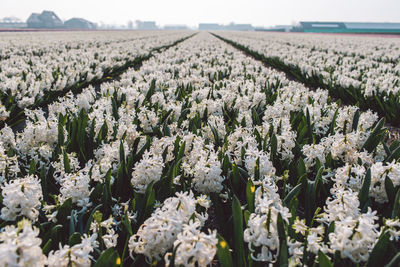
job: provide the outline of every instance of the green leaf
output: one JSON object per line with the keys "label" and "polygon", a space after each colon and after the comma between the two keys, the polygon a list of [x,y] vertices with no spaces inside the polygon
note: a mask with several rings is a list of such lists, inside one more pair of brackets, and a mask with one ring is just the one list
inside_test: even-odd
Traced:
{"label": "green leaf", "polygon": [[306,110],[306,115],[307,129],[308,137],[309,141],[308,139],[309,144],[312,144],[313,142],[313,133],[312,128],[313,130],[313,125],[311,123],[311,119],[310,114],[308,108]]}
{"label": "green leaf", "polygon": [[398,147],[397,147],[393,150],[392,151],[387,157],[384,161],[386,162],[390,162],[394,160],[398,160],[400,157],[400,146]]}
{"label": "green leaf", "polygon": [[392,203],[395,199],[396,194],[394,186],[392,181],[387,175],[385,178],[385,190],[387,194],[389,201],[389,203]]}
{"label": "green leaf", "polygon": [[229,246],[228,242],[226,242],[224,238],[218,234],[217,235],[218,240],[217,249],[217,256],[221,267],[230,267],[234,266],[233,263],[232,257]]}
{"label": "green leaf", "polygon": [[161,119],[159,124],[162,125],[165,121],[166,123],[166,121],[169,116],[173,111],[173,109],[171,109],[167,111],[165,115],[163,115],[163,117]]}
{"label": "green leaf", "polygon": [[313,188],[313,195],[315,200],[317,200],[318,194],[319,185],[322,183],[322,174],[324,170],[323,166],[322,168],[321,166],[318,170],[316,177],[314,181]]}
{"label": "green leaf", "polygon": [[289,259],[288,252],[288,247],[286,241],[285,239],[285,241],[281,243],[279,257],[279,266],[281,267],[285,267],[289,266],[288,257]]}
{"label": "green leaf", "polygon": [[306,168],[306,166],[304,162],[303,158],[300,157],[297,165],[297,171],[298,177],[300,177],[307,173]]}
{"label": "green leaf", "polygon": [[318,252],[318,256],[319,266],[322,267],[332,267],[334,266],[326,255],[320,250]]}
{"label": "green leaf", "polygon": [[382,118],[376,125],[367,139],[361,149],[361,151],[365,149],[370,153],[371,153],[382,140],[386,132],[386,130],[387,129],[383,128],[385,122],[385,118]]}
{"label": "green leaf", "polygon": [[368,169],[365,177],[360,191],[359,194],[360,207],[362,210],[364,206],[368,199],[369,194],[369,190],[371,182],[371,171],[372,170]]}
{"label": "green leaf", "polygon": [[125,155],[124,144],[122,140],[120,142],[120,147],[119,151],[120,161],[122,166],[125,166]]}
{"label": "green leaf", "polygon": [[51,250],[52,243],[52,239],[49,239],[43,247],[44,248],[42,250],[43,254],[47,255]]}
{"label": "green leaf", "polygon": [[255,180],[259,180],[260,178],[260,170],[259,163],[259,159],[258,157],[255,163],[254,170],[254,178]]}
{"label": "green leaf", "polygon": [[93,220],[93,217],[96,211],[100,209],[102,206],[102,204],[100,204],[98,205],[94,208],[90,214],[90,215],[86,224],[85,231],[85,233],[88,233],[90,229],[90,226]]}
{"label": "green leaf", "polygon": [[64,149],[63,154],[64,168],[66,173],[71,173],[70,161],[68,155],[66,151],[66,149]]}
{"label": "green leaf", "polygon": [[360,112],[358,108],[354,115],[353,119],[352,130],[355,131],[357,130],[358,126],[359,119],[360,117]]}
{"label": "green leaf", "polygon": [[238,266],[246,266],[246,260],[244,250],[243,228],[243,219],[241,206],[239,201],[236,196],[233,196],[232,207],[233,220],[234,232],[234,246],[235,262],[236,260]]}
{"label": "green leaf", "polygon": [[329,132],[332,136],[335,132],[336,122],[339,110],[339,108],[336,109],[338,110],[336,110],[331,123],[330,124],[329,128]]}
{"label": "green leaf", "polygon": [[299,183],[290,191],[283,201],[285,205],[286,206],[288,207],[292,199],[298,196],[298,195],[301,191],[303,184],[301,183]]}
{"label": "green leaf", "polygon": [[390,236],[389,232],[386,231],[380,235],[378,242],[375,245],[369,257],[369,259],[366,266],[368,267],[372,267],[381,266],[384,261],[385,263],[385,256],[388,244],[389,244],[389,240]]}
{"label": "green leaf", "polygon": [[179,150],[178,155],[176,160],[179,160],[183,158],[186,146],[186,141],[184,141],[180,147]]}
{"label": "green leaf", "polygon": [[223,159],[222,166],[223,173],[226,174],[228,173],[229,168],[231,165],[228,155],[225,154]]}
{"label": "green leaf", "polygon": [[64,144],[65,137],[64,136],[64,129],[63,116],[60,112],[58,124],[58,146],[63,146]]}
{"label": "green leaf", "polygon": [[30,164],[29,173],[29,175],[32,175],[36,173],[36,163],[33,159]]}
{"label": "green leaf", "polygon": [[72,205],[72,198],[68,198],[63,204],[57,208],[58,211],[57,216],[57,220],[61,222],[65,222],[65,221],[70,214]]}
{"label": "green leaf", "polygon": [[144,146],[141,148],[139,152],[135,154],[133,159],[135,162],[140,160],[145,151],[150,147],[151,139],[151,138],[147,136],[146,138],[146,142]]}
{"label": "green leaf", "polygon": [[249,210],[245,210],[244,213],[244,218],[246,227],[248,225],[248,221],[250,217],[251,213]]}
{"label": "green leaf", "polygon": [[108,207],[109,204],[110,206],[112,201],[111,182],[111,168],[107,173],[104,178],[105,181],[103,185],[102,203],[104,204],[104,207]]}
{"label": "green leaf", "polygon": [[127,213],[125,213],[122,222],[126,229],[129,234],[129,236],[132,236],[133,234],[132,226]]}
{"label": "green leaf", "polygon": [[238,191],[240,186],[240,182],[239,171],[237,165],[233,163],[232,166],[232,183],[235,190],[236,193]]}
{"label": "green leaf", "polygon": [[248,206],[248,210],[252,213],[254,212],[255,208],[254,201],[255,203],[255,187],[253,181],[249,179],[246,186],[246,197]]}
{"label": "green leaf", "polygon": [[400,217],[400,188],[397,192],[394,202],[394,204],[392,212],[392,219],[395,219],[396,217]]}
{"label": "green leaf", "polygon": [[280,246],[279,259],[279,266],[288,266],[288,248],[287,246],[285,226],[281,213],[278,213],[277,220],[277,224],[279,239]]}
{"label": "green leaf", "polygon": [[393,256],[393,259],[384,267],[398,267],[400,264],[400,252],[396,254],[394,258]]}
{"label": "green leaf", "polygon": [[59,224],[52,227],[49,233],[50,237],[51,240],[55,240],[51,242],[53,243],[51,244],[56,244],[60,241],[61,238],[60,233],[63,228],[63,226]]}
{"label": "green leaf", "polygon": [[112,267],[119,266],[121,262],[121,260],[118,253],[115,248],[109,248],[102,253],[96,262],[94,266],[95,267],[101,267],[108,266]]}
{"label": "green leaf", "polygon": [[72,234],[69,238],[69,244],[71,247],[77,244],[81,243],[82,238],[81,237],[80,233],[76,232]]}
{"label": "green leaf", "polygon": [[278,158],[277,151],[278,143],[277,138],[275,134],[272,134],[271,139],[271,148],[270,159],[273,163],[275,161],[273,160]]}
{"label": "green leaf", "polygon": [[172,255],[169,257],[171,257],[170,259],[170,263],[168,267],[175,267],[175,259],[177,250],[182,243],[180,242],[176,247],[175,245]]}
{"label": "green leaf", "polygon": [[75,210],[71,210],[71,214],[69,218],[70,223],[69,224],[69,230],[71,236],[75,231],[75,227],[76,223],[75,218],[76,211]]}

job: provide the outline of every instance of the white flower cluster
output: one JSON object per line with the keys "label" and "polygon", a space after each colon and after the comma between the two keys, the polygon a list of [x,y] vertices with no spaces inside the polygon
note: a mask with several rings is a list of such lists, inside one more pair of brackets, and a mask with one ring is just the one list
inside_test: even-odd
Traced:
{"label": "white flower cluster", "polygon": [[[388,201],[388,199],[385,187],[385,179],[388,178],[390,179],[394,186],[400,185],[400,164],[394,161],[390,163],[376,162],[370,166],[371,172],[371,181],[370,190],[369,194],[379,203],[384,203]],[[343,186],[356,192],[359,192],[363,183],[366,173],[366,169],[364,166],[356,164],[351,165],[347,164],[346,165],[337,169],[334,180],[337,185]]]}
{"label": "white flower cluster", "polygon": [[35,222],[39,214],[39,210],[38,210],[41,206],[41,201],[43,198],[42,190],[40,182],[36,176],[30,175],[23,178],[19,178],[6,183],[1,187],[3,199],[3,204],[4,206],[1,210],[1,218],[4,220],[11,221],[15,220],[19,216],[24,216]]}
{"label": "white flower cluster", "polygon": [[191,141],[189,138],[186,139],[191,142],[186,144],[187,147],[191,148],[190,152],[188,152],[182,166],[186,175],[193,176],[192,183],[195,190],[202,193],[216,192],[220,192],[223,188],[221,183],[222,183],[224,179],[221,175],[222,171],[220,166],[221,164],[218,159],[217,155],[211,145],[204,145],[204,139],[198,137],[194,137]]}
{"label": "white flower cluster", "polygon": [[31,222],[27,220],[23,220],[19,222],[17,228],[13,225],[4,227],[0,233],[0,265],[3,266],[45,266],[46,262],[46,256],[42,252],[40,245],[43,241],[38,237],[39,229],[31,225]]}
{"label": "white flower cluster", "polygon": [[[18,47],[12,46],[12,52],[2,58],[2,67],[0,73],[0,92],[9,93],[15,98],[15,103],[21,108],[28,107],[41,100],[51,91],[61,91],[66,88],[70,88],[79,83],[91,81],[102,78],[113,70],[118,68],[148,54],[152,49],[169,44],[180,38],[184,37],[187,33],[172,32],[168,33],[137,32],[131,37],[126,36],[126,33],[109,32],[108,34],[103,33],[99,34],[82,35],[77,38],[71,33],[64,33],[74,40],[73,45],[67,45],[63,42],[57,40],[56,34],[49,33],[39,42],[33,42],[28,34],[23,34],[27,39],[20,39]],[[1,104],[0,109],[0,119],[3,120],[9,116],[9,112]],[[0,50],[6,49],[11,45],[6,42],[0,42]],[[120,40],[129,37],[128,40]],[[104,37],[108,35],[110,39]]]}
{"label": "white flower cluster", "polygon": [[[137,70],[129,69],[119,79],[84,89],[79,95],[67,94],[45,108],[34,110],[25,109],[26,125],[15,133],[7,126],[0,131],[0,154],[1,218],[11,224],[21,216],[41,224],[46,230],[59,224],[70,226],[70,230],[83,231],[81,243],[68,245],[68,240],[60,240],[59,249],[48,253],[47,259],[36,249],[37,262],[53,266],[88,266],[94,263],[104,248],[113,248],[120,253],[128,230],[140,228],[127,240],[131,257],[141,261],[143,255],[149,263],[154,260],[169,264],[176,249],[175,265],[206,266],[212,263],[216,253],[216,231],[202,232],[208,214],[203,212],[211,206],[206,195],[195,198],[198,193],[210,194],[228,202],[235,190],[244,193],[244,187],[230,186],[234,167],[239,170],[240,182],[250,178],[255,185],[255,209],[248,219],[243,236],[253,260],[275,263],[282,247],[278,231],[278,215],[283,219],[290,264],[300,265],[321,251],[331,258],[337,253],[344,259],[364,264],[382,232],[389,231],[392,242],[397,242],[400,229],[398,218],[387,219],[379,207],[393,201],[386,193],[385,183],[389,179],[396,189],[400,184],[400,165],[396,161],[386,162],[388,148],[383,141],[370,153],[363,147],[379,117],[371,111],[362,112],[353,106],[345,106],[332,102],[326,89],[311,90],[303,85],[289,80],[283,74],[268,68],[206,33],[201,33],[174,47],[155,54]],[[175,41],[188,33],[162,34],[143,34],[141,41],[131,38],[130,32],[111,41],[68,42],[60,51],[98,50],[102,44],[117,48],[115,66],[136,55],[135,48],[125,59],[117,53],[128,50],[134,42],[147,43],[143,49]],[[298,209],[281,201],[297,183],[291,169],[302,171],[301,158],[305,163],[306,182],[329,190],[321,190],[328,200],[316,199],[317,212],[312,226],[304,217],[304,202],[298,201]],[[360,208],[359,193],[368,169],[372,172],[369,196],[374,210]],[[155,203],[144,214],[140,204],[148,185],[154,181]],[[18,227],[10,226],[2,228],[0,236],[10,244],[23,236]],[[22,261],[25,248],[8,248],[0,244],[8,262]],[[41,238],[47,242],[49,236],[30,226],[34,233],[29,243],[39,247]],[[86,220],[95,208],[109,219],[97,218],[85,227]],[[19,75],[21,70],[6,68],[7,80]],[[165,178],[173,181],[171,188],[160,188],[158,181]],[[313,181],[319,164],[324,167],[321,181]],[[318,71],[305,65],[301,68],[309,74]],[[98,53],[99,61],[107,62],[109,57]],[[326,230],[334,221],[336,226],[328,236]],[[53,80],[43,74],[43,84]],[[300,190],[298,200],[303,200],[305,190]],[[62,237],[68,236],[68,229],[62,229]],[[32,100],[29,95],[24,95],[26,104]],[[353,127],[355,117],[359,117],[357,127]],[[106,72],[109,65],[103,64],[101,70]],[[91,60],[82,57],[83,65]],[[0,53],[11,53],[10,47]],[[238,33],[223,33],[232,37]],[[64,68],[59,75],[64,80]],[[132,260],[125,256],[124,263]],[[42,44],[32,43],[39,48]]]}
{"label": "white flower cluster", "polygon": [[285,65],[299,68],[303,74],[309,77],[314,76],[322,78],[324,83],[346,88],[353,87],[360,91],[365,97],[382,94],[387,95],[392,94],[397,96],[400,92],[400,86],[398,76],[400,72],[398,65],[400,61],[399,49],[400,43],[398,40],[390,38],[382,38],[337,36],[317,35],[319,36],[289,34],[284,36],[272,33],[268,34],[254,32],[240,33],[230,32],[228,33],[218,33],[223,37],[245,46],[251,50],[256,51],[268,58],[279,58]]}
{"label": "white flower cluster", "polygon": [[280,243],[279,240],[277,220],[280,213],[282,217],[288,224],[288,220],[291,216],[289,209],[283,206],[279,194],[277,193],[278,189],[272,178],[266,177],[263,181],[262,185],[256,189],[255,196],[255,204],[256,208],[255,212],[250,215],[248,222],[248,226],[244,231],[244,241],[248,243],[249,249],[251,252],[251,257],[257,261],[263,261],[274,262],[279,252]]}
{"label": "white flower cluster", "polygon": [[90,255],[98,245],[97,238],[97,234],[93,234],[92,236],[88,236],[85,234],[82,238],[82,242],[72,246],[67,245],[61,246],[61,243],[59,250],[54,251],[50,251],[47,260],[47,266],[51,267],[55,267],[59,266],[61,267],[74,266],[92,266],[92,256]]}
{"label": "white flower cluster", "polygon": [[155,182],[161,179],[162,172],[164,165],[163,159],[161,155],[155,155],[148,152],[145,152],[141,161],[136,164],[133,169],[131,182],[137,192],[144,193],[148,185],[152,182]]}
{"label": "white flower cluster", "polygon": [[[174,249],[176,249],[176,253],[174,261],[177,266],[193,266],[191,267],[200,266],[207,266],[213,260],[217,250],[216,243],[217,245],[218,240],[216,237],[216,230],[207,234],[200,231],[201,226],[201,222],[197,220],[191,221],[187,224],[183,225],[183,229],[181,233],[178,234],[177,239],[174,243]],[[170,262],[169,257],[171,257],[173,253],[165,253],[165,260],[166,266],[170,266]]]}
{"label": "white flower cluster", "polygon": [[134,254],[132,253],[145,255],[148,260],[155,259],[160,260],[167,251],[167,250],[171,248],[181,232],[185,224],[188,224],[193,215],[202,225],[207,218],[207,214],[200,214],[196,212],[197,202],[192,192],[184,192],[182,193],[176,193],[176,197],[171,197],[165,200],[162,206],[156,209],[153,213],[140,227],[137,233],[130,238],[129,243],[129,247],[132,258]]}
{"label": "white flower cluster", "polygon": [[335,228],[334,232],[329,234],[330,249],[333,251],[339,251],[342,258],[349,258],[355,262],[367,261],[370,253],[380,234],[378,228],[376,211],[372,211],[369,206],[367,213],[361,213],[359,209],[359,202],[357,193],[339,188],[333,189],[333,199],[327,199],[326,203],[325,212],[320,220],[328,224],[334,222],[335,224]]}

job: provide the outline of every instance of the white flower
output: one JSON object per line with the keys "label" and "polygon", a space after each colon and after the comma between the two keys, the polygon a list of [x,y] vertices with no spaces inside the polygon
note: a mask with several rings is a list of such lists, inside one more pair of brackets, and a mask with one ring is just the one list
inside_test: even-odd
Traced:
{"label": "white flower", "polygon": [[141,161],[135,164],[133,170],[131,182],[137,192],[144,193],[148,185],[152,182],[155,182],[161,179],[162,172],[164,165],[163,159],[161,155],[153,155],[149,152],[145,152]]}
{"label": "white flower", "polygon": [[42,241],[38,236],[40,230],[35,227],[27,220],[23,220],[18,223],[18,228],[13,225],[4,227],[0,233],[0,266],[45,266],[46,257],[42,252],[40,245]]}
{"label": "white flower", "polygon": [[335,222],[335,231],[329,234],[330,248],[340,252],[342,258],[348,258],[355,262],[367,261],[372,250],[379,236],[378,225],[374,222],[379,218],[375,215],[376,211],[373,212],[369,207],[367,213],[363,214],[356,218],[348,217]]}
{"label": "white flower", "polygon": [[30,219],[34,221],[36,220],[39,214],[39,209],[41,205],[41,201],[43,197],[42,190],[39,179],[36,176],[30,175],[23,178],[20,178],[13,180],[1,187],[2,190],[3,202],[4,207],[1,210],[1,219],[9,221],[15,220],[17,216],[25,216]]}
{"label": "white flower", "polygon": [[[255,213],[252,213],[248,221],[248,226],[244,232],[244,241],[248,243],[249,251],[250,249],[252,259],[259,261],[275,262],[276,258],[279,253],[279,246],[280,248],[277,222],[278,214],[281,214],[283,220],[287,222],[291,215],[288,208],[284,207],[277,191],[278,189],[271,179],[267,178],[263,180],[263,185],[257,188],[255,194],[255,207],[256,205]],[[253,247],[261,248],[260,250],[254,251]]]}
{"label": "white flower", "polygon": [[398,218],[394,219],[384,219],[385,226],[389,229],[386,230],[389,232],[390,236],[390,240],[395,240],[397,241],[400,237],[400,222]]}
{"label": "white flower", "polygon": [[171,197],[165,200],[162,206],[156,209],[152,214],[139,228],[138,232],[129,239],[129,247],[132,258],[133,257],[132,253],[141,254],[145,255],[148,260],[157,259],[155,260],[160,260],[167,250],[173,246],[174,242],[177,238],[178,233],[180,233],[184,224],[188,223],[192,215],[199,219],[201,223],[204,223],[206,218],[196,212],[196,200],[194,197],[192,192],[187,192],[183,193],[177,193],[175,197]]}
{"label": "white flower", "polygon": [[[212,233],[210,230],[208,235],[200,231],[201,225],[200,221],[196,220],[194,221],[190,220],[189,223],[184,225],[182,232],[178,234],[177,238],[174,243],[174,249],[176,249],[175,262],[177,266],[183,265],[184,266],[201,266],[205,267],[210,264],[214,257],[216,253],[217,249],[216,245],[218,241],[216,237],[216,229]],[[167,253],[164,258],[166,263],[165,266],[169,266],[170,261],[169,257],[171,257],[173,253]]]}
{"label": "white flower", "polygon": [[76,173],[65,173],[61,179],[61,186],[60,190],[61,196],[60,201],[62,203],[71,197],[73,203],[76,203],[80,207],[90,206],[91,204],[89,198],[91,192],[90,187],[90,178],[88,174],[86,169],[82,169]]}
{"label": "white flower", "polygon": [[305,235],[307,230],[308,230],[308,228],[305,223],[305,219],[300,220],[298,217],[297,217],[294,222],[292,226],[296,233],[300,233],[304,236]]}
{"label": "white flower", "polygon": [[93,234],[92,236],[88,236],[85,234],[82,239],[81,243],[75,245],[71,247],[68,245],[60,246],[59,250],[55,251],[50,251],[47,261],[47,266],[52,267],[83,266],[91,266],[91,262],[92,256],[90,255],[98,245],[97,238],[97,234]]}

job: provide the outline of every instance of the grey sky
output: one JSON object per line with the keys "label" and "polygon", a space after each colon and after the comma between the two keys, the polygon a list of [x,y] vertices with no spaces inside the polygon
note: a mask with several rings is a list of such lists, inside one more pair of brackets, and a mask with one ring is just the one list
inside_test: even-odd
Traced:
{"label": "grey sky", "polygon": [[279,24],[290,24],[295,21],[306,20],[332,21],[395,22],[400,22],[400,0],[249,0],[245,1],[233,0],[169,0],[112,0],[71,0],[67,1],[55,0],[0,0],[0,17],[14,15],[26,21],[31,12],[40,12],[44,10],[52,10],[62,19],[68,19],[72,17],[82,17],[95,22],[126,24],[128,20],[155,20],[159,25],[172,24],[186,24],[194,26],[201,22],[213,22],[227,24],[231,22],[242,23],[250,23],[257,26],[267,26]]}

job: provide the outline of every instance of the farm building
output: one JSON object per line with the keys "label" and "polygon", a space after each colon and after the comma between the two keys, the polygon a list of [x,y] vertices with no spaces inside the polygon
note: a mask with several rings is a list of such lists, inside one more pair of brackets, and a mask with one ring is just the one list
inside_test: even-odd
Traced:
{"label": "farm building", "polygon": [[72,18],[64,22],[64,24],[65,28],[72,29],[96,29],[96,24],[82,18]]}
{"label": "farm building", "polygon": [[7,17],[0,19],[0,28],[9,28],[9,29],[13,28],[17,29],[18,28],[24,28],[28,25],[27,24],[23,22],[19,19],[15,17]]}
{"label": "farm building", "polygon": [[300,22],[300,27],[295,28],[295,31],[312,32],[340,33],[393,33],[400,34],[400,23],[373,23],[369,22],[365,23],[361,22]]}
{"label": "farm building", "polygon": [[198,29],[201,30],[229,30],[246,31],[250,31],[254,30],[253,26],[250,24],[239,24],[231,23],[228,25],[223,25],[215,23],[200,23]]}
{"label": "farm building", "polygon": [[28,28],[63,28],[63,23],[61,20],[54,12],[50,11],[43,11],[41,14],[37,13],[32,13],[28,19],[27,22]]}
{"label": "farm building", "polygon": [[222,30],[223,28],[223,26],[219,24],[215,23],[200,23],[198,29],[201,30]]}
{"label": "farm building", "polygon": [[156,30],[158,28],[155,21],[144,21],[136,20],[136,25],[137,29],[144,30]]}
{"label": "farm building", "polygon": [[190,29],[185,25],[166,25],[162,28],[165,30],[185,30]]}

